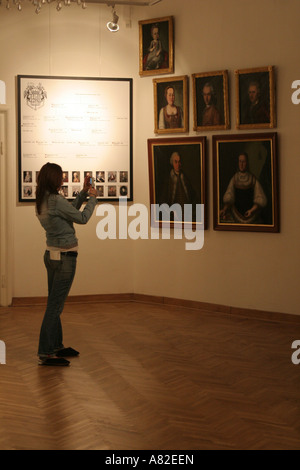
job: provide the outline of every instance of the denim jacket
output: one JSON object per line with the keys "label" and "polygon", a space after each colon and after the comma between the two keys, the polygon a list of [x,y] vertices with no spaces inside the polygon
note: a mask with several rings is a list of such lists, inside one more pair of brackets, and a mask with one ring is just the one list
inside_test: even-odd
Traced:
{"label": "denim jacket", "polygon": [[45,200],[42,205],[41,214],[36,214],[39,220],[46,232],[46,242],[48,247],[56,247],[62,249],[69,249],[77,246],[78,240],[76,237],[73,223],[86,224],[90,218],[93,212],[97,202],[96,197],[90,197],[83,211],[79,210],[82,204],[87,198],[87,193],[83,189],[71,203],[61,195],[50,194]]}

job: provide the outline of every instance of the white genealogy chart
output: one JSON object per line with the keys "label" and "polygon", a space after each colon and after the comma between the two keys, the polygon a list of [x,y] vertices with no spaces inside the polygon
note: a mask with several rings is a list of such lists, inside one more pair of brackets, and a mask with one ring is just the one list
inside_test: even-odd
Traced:
{"label": "white genealogy chart", "polygon": [[117,199],[122,196],[132,201],[132,79],[80,78],[29,76],[18,76],[19,114],[19,201],[34,201],[38,172],[43,165],[48,162],[60,164],[63,171],[63,182],[62,193],[69,199],[75,198],[82,188],[85,176],[93,177],[99,200]]}

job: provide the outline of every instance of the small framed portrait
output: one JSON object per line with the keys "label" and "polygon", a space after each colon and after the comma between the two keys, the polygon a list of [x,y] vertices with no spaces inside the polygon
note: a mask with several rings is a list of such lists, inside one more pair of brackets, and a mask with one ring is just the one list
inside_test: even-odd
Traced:
{"label": "small framed portrait", "polygon": [[105,182],[105,171],[96,171],[96,181],[97,183],[101,183]]}
{"label": "small framed portrait", "polygon": [[119,177],[120,183],[127,183],[128,181],[128,171],[120,171],[120,173]]}
{"label": "small framed portrait", "polygon": [[236,128],[241,129],[268,128],[272,128],[276,127],[275,94],[274,67],[270,66],[260,68],[237,70],[235,71],[236,83],[236,94],[237,98],[236,109]]}
{"label": "small framed portrait", "polygon": [[69,175],[68,171],[63,171],[63,183],[68,183],[69,181]]}
{"label": "small framed portrait", "polygon": [[262,133],[258,134],[224,135],[213,136],[213,183],[214,205],[214,230],[222,230],[256,231],[265,232],[279,232],[278,170],[277,157],[277,133]]}
{"label": "small framed portrait", "polygon": [[217,130],[228,129],[230,126],[228,88],[228,74],[227,69],[223,71],[192,74],[193,90],[193,102],[194,124],[194,130],[198,131],[209,130]]}
{"label": "small framed portrait", "polygon": [[72,182],[75,183],[79,183],[80,181],[80,171],[72,171]]}
{"label": "small framed portrait", "polygon": [[171,228],[186,226],[195,227],[198,223],[204,230],[206,227],[206,194],[205,159],[206,137],[196,137],[167,138],[157,139],[148,139],[149,186],[150,187],[151,221],[152,226],[163,226],[169,223]]}
{"label": "small framed portrait", "polygon": [[23,174],[23,182],[26,183],[32,183],[32,171],[24,171]]}
{"label": "small framed portrait", "polygon": [[108,197],[116,197],[117,195],[117,187],[114,185],[108,185]]}
{"label": "small framed portrait", "polygon": [[77,194],[78,196],[81,190],[81,186],[79,185],[72,185],[72,190],[71,188],[72,193],[72,197],[75,197],[73,198],[77,197]]}
{"label": "small framed portrait", "polygon": [[127,185],[123,185],[121,186],[120,187],[120,196],[125,197],[123,196],[127,196],[128,190],[128,189]]}
{"label": "small framed portrait", "polygon": [[68,198],[69,194],[68,193],[68,186],[62,186],[61,190],[61,194],[66,198]]}
{"label": "small framed portrait", "polygon": [[30,198],[28,197],[32,198],[33,196],[33,188],[31,186],[27,186],[25,184],[23,190],[23,196],[26,198]]}
{"label": "small framed portrait", "polygon": [[99,197],[103,198],[104,196],[104,186],[102,185],[96,185],[96,189],[98,194],[98,198]]}
{"label": "small framed portrait", "polygon": [[117,180],[117,171],[108,171],[108,182],[116,182]]}
{"label": "small framed portrait", "polygon": [[173,31],[173,16],[140,21],[139,22],[139,72],[140,76],[145,76],[170,73],[174,73],[174,54]]}
{"label": "small framed portrait", "polygon": [[158,134],[166,134],[182,132],[188,132],[189,127],[188,92],[188,76],[181,76],[164,79],[153,79],[154,91],[154,132]]}

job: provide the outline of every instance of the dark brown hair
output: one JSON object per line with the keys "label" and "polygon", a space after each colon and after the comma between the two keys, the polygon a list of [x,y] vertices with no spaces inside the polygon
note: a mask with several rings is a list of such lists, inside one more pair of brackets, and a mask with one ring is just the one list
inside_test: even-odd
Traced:
{"label": "dark brown hair", "polygon": [[46,163],[40,170],[37,178],[36,201],[36,205],[37,213],[40,214],[41,212],[41,206],[44,199],[46,195],[46,193],[51,194],[58,194],[58,190],[61,186],[62,180],[62,174],[63,176],[62,168],[58,165],[54,163]]}

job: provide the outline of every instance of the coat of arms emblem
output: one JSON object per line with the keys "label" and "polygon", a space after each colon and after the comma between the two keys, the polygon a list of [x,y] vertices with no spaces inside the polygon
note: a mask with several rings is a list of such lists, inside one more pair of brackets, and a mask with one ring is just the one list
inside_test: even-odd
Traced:
{"label": "coat of arms emblem", "polygon": [[39,109],[39,108],[43,107],[44,104],[47,97],[47,94],[43,86],[42,86],[40,82],[38,85],[30,84],[29,83],[24,93],[24,97],[28,106],[35,110]]}

